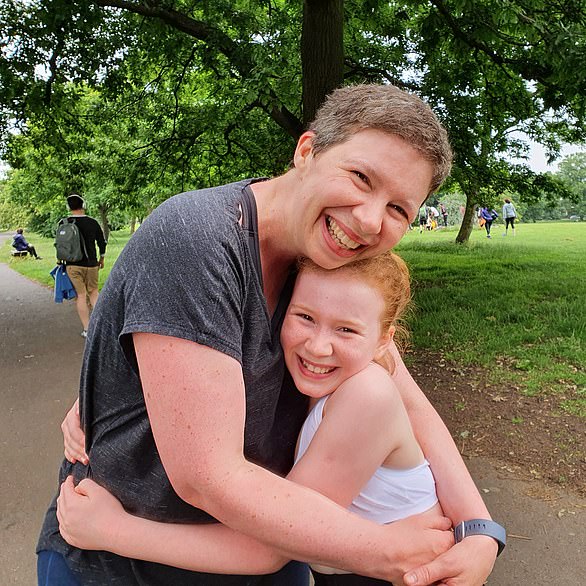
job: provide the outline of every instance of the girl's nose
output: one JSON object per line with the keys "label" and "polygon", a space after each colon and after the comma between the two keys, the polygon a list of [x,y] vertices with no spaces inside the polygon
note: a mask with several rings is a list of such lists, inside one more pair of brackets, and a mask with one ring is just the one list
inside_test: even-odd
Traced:
{"label": "girl's nose", "polygon": [[321,357],[330,356],[332,353],[332,345],[328,333],[321,331],[316,331],[306,340],[305,347],[312,356]]}

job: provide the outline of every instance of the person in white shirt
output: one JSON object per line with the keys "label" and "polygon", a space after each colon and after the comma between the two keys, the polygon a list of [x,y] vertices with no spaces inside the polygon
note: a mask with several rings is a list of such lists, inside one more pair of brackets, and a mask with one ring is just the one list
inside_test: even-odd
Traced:
{"label": "person in white shirt", "polygon": [[514,205],[509,198],[505,198],[505,202],[502,209],[502,212],[505,223],[505,233],[502,235],[505,236],[508,234],[509,225],[511,227],[513,236],[515,235],[515,227],[514,223],[517,215],[516,210]]}

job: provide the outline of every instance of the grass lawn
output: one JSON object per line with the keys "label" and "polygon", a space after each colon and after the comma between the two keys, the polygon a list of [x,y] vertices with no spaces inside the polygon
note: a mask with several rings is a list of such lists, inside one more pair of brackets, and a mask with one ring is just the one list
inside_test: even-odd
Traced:
{"label": "grass lawn", "polygon": [[436,351],[461,364],[474,364],[487,367],[493,380],[503,385],[513,384],[526,393],[534,395],[545,393],[557,396],[561,408],[586,418],[586,223],[539,223],[518,225],[516,237],[504,237],[502,224],[493,225],[492,239],[487,239],[484,230],[475,229],[467,247],[454,245],[455,230],[419,233],[417,229],[408,233],[397,249],[413,270],[415,310],[409,321],[414,348],[425,348]]}
{"label": "grass lawn", "polygon": [[[397,249],[412,269],[415,309],[409,318],[413,347],[439,352],[447,358],[461,364],[474,364],[485,367],[496,382],[504,386],[512,385],[530,395],[547,394],[558,399],[559,407],[586,419],[586,223],[539,223],[518,225],[516,237],[502,237],[502,224],[493,224],[493,239],[487,239],[484,230],[475,229],[468,246],[454,245],[456,229],[419,233],[417,229],[409,232]],[[44,260],[14,260],[10,266],[32,279],[51,286],[52,280],[48,273],[55,266],[53,241],[27,232],[27,236]],[[105,270],[100,272],[100,285],[104,282],[115,259],[130,236],[126,230],[110,234]],[[0,262],[9,262],[10,245],[8,241],[0,251]]]}

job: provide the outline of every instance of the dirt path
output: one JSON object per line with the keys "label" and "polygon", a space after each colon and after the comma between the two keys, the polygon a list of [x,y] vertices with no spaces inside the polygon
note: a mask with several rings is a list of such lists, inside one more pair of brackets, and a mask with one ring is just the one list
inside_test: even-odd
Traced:
{"label": "dirt path", "polygon": [[[34,585],[36,581],[34,548],[44,512],[56,488],[56,475],[62,452],[59,423],[76,395],[83,344],[74,304],[55,304],[50,290],[27,280],[5,265],[0,265],[0,471],[0,584]],[[537,492],[535,482],[529,483],[514,478],[504,463],[500,464],[479,458],[471,458],[467,463],[494,517],[507,525],[509,544],[490,579],[490,586],[521,586],[546,585],[583,586],[586,582],[586,500],[558,491],[541,489]],[[540,494],[540,498],[533,498],[530,494]]]}

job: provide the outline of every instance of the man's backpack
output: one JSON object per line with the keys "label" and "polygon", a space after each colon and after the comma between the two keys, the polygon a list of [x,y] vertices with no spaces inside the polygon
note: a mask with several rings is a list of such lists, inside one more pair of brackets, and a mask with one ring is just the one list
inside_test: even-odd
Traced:
{"label": "man's backpack", "polygon": [[58,225],[55,240],[56,255],[58,260],[62,262],[78,262],[82,260],[85,252],[86,259],[87,255],[84,241],[76,224],[74,219],[68,218],[63,218]]}

